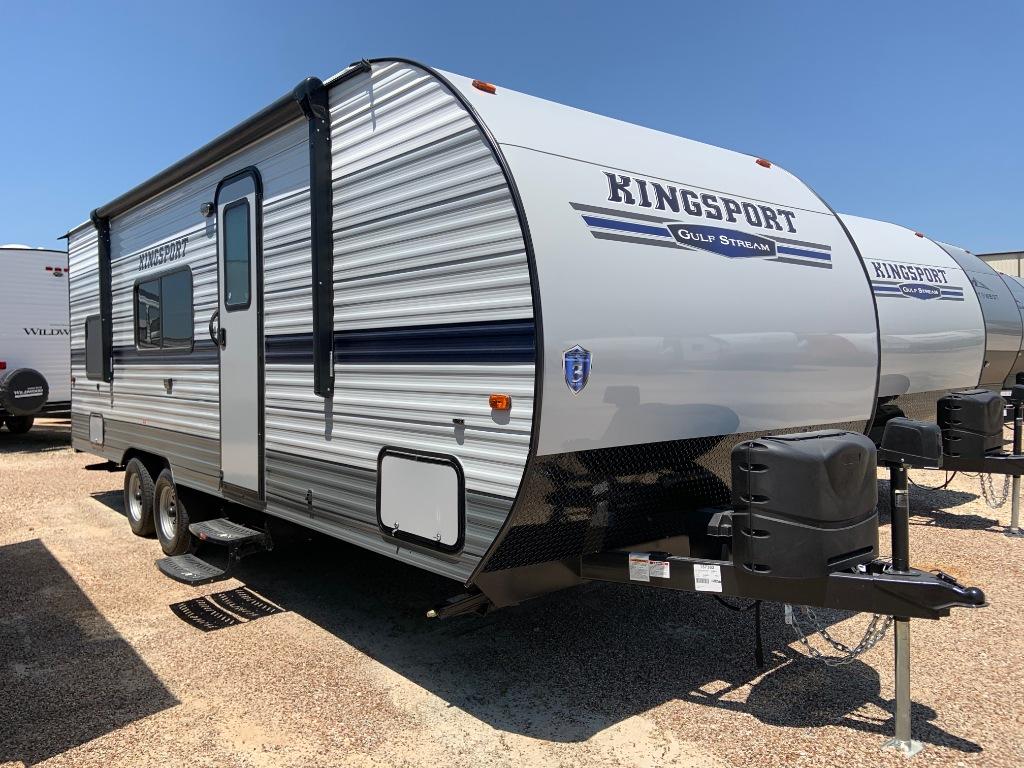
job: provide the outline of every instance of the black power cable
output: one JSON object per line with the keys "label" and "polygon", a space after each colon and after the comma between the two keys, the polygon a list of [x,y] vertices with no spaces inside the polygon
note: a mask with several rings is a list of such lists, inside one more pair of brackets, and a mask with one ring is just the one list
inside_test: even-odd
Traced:
{"label": "black power cable", "polygon": [[762,634],[761,609],[762,600],[754,600],[750,603],[744,606],[733,604],[718,595],[711,595],[721,604],[732,611],[739,612],[744,612],[754,609],[755,647],[755,662],[759,669],[765,666],[763,649]]}
{"label": "black power cable", "polygon": [[908,480],[912,485],[920,489],[933,491],[946,489],[950,483],[956,476],[959,473],[955,470],[952,474],[946,473],[946,481],[941,485],[935,487],[920,484],[912,480]]}

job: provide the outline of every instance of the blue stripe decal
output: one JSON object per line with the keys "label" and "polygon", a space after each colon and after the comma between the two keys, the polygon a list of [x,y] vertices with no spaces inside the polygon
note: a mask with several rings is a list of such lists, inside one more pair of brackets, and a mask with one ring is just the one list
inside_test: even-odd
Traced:
{"label": "blue stripe decal", "polygon": [[777,246],[777,253],[823,260],[831,260],[830,254],[783,246]]}
{"label": "blue stripe decal", "polygon": [[[334,332],[334,355],[337,363],[471,363],[535,363],[535,325],[533,320],[506,320],[390,328],[365,329]],[[218,348],[210,339],[197,338],[192,351],[140,352],[132,346],[117,347],[113,351],[115,365],[150,364],[163,366],[217,364],[219,360]],[[265,336],[265,359],[267,363],[313,365],[313,337],[311,333],[269,335]]]}
{"label": "blue stripe decal", "polygon": [[634,222],[618,221],[610,219],[584,215],[583,219],[589,226],[607,229],[668,237],[670,236],[666,228],[662,227],[647,225]]}
{"label": "blue stripe decal", "polygon": [[[334,355],[337,363],[425,363],[535,363],[535,326],[533,320],[498,321],[352,330],[334,332]],[[291,364],[311,364],[313,358],[311,333],[266,336],[266,363]]]}
{"label": "blue stripe decal", "polygon": [[122,365],[148,364],[165,366],[215,364],[219,362],[219,350],[210,338],[195,338],[191,351],[184,349],[153,350],[139,351],[132,345],[116,347],[112,349],[112,357],[115,366]]}

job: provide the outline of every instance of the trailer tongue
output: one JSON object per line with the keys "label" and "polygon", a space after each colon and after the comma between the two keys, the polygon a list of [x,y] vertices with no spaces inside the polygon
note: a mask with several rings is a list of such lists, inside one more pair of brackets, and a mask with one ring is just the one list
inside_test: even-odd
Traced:
{"label": "trailer tongue", "polygon": [[739,444],[732,450],[732,510],[709,510],[708,535],[723,541],[723,558],[715,559],[662,552],[617,550],[582,555],[578,574],[585,579],[639,584],[646,586],[907,617],[935,619],[949,614],[952,607],[978,607],[986,604],[983,591],[975,587],[964,587],[945,573],[929,573],[908,567],[908,537],[904,463],[922,462],[921,445],[928,449],[923,459],[941,463],[938,426],[899,418],[888,429],[879,454],[895,476],[892,528],[892,563],[878,558],[877,465],[879,456],[870,440],[860,434],[832,431],[768,437]]}
{"label": "trailer tongue", "polygon": [[[643,586],[682,591],[705,591],[723,596],[775,601],[811,606],[914,618],[936,619],[949,615],[950,609],[956,607],[980,607],[985,605],[985,596],[981,588],[961,586],[953,577],[941,572],[925,572],[911,568],[897,572],[887,563],[878,561],[797,584],[785,579],[751,575],[731,561],[700,559],[655,552],[637,553],[614,551],[585,556],[580,562],[580,576],[589,580],[628,583],[644,582]],[[638,573],[659,575],[644,579],[635,577]]]}
{"label": "trailer tongue", "polygon": [[[944,437],[938,425],[899,418],[888,422],[879,451],[865,435],[835,430],[767,437],[738,444],[732,451],[732,509],[709,510],[708,536],[722,540],[722,557],[717,559],[655,551],[614,550],[581,555],[574,567],[581,579],[786,603],[892,616],[895,625],[896,677],[895,736],[885,744],[911,756],[923,747],[910,737],[909,622],[911,618],[939,619],[956,607],[975,608],[988,604],[981,588],[965,586],[941,571],[926,572],[910,567],[908,466],[942,466]],[[877,467],[880,463],[890,469],[891,561],[878,557]],[[430,611],[427,616],[450,616],[486,608],[487,599],[477,592]],[[869,648],[884,632],[876,632],[871,641],[858,645],[851,653]]]}

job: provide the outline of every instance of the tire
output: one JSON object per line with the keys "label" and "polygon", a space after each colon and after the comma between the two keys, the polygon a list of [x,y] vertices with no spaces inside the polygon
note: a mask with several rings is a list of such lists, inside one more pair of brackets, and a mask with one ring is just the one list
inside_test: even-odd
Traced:
{"label": "tire", "polygon": [[6,424],[8,429],[12,434],[21,435],[28,433],[34,424],[34,416],[6,416],[3,420]]}
{"label": "tire", "polygon": [[132,458],[125,467],[123,493],[124,507],[132,532],[138,536],[151,536],[154,532],[154,482],[148,469],[138,458]]}
{"label": "tire", "polygon": [[0,374],[0,406],[9,414],[16,416],[29,416],[38,413],[48,400],[49,386],[44,376],[38,371],[28,368],[19,368]]}
{"label": "tire", "polygon": [[153,516],[157,537],[164,553],[169,556],[181,555],[193,551],[195,542],[188,528],[190,519],[186,506],[178,494],[169,469],[163,469],[154,485]]}

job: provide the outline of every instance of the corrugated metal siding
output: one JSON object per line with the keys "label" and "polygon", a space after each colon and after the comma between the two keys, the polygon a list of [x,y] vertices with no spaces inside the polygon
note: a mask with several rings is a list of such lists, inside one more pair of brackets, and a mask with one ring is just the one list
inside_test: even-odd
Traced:
{"label": "corrugated metal siding", "polygon": [[85,414],[109,407],[109,384],[87,380],[85,365],[85,328],[86,318],[99,313],[98,245],[96,229],[90,224],[72,231],[68,237],[71,346],[71,373],[75,380],[71,394],[73,414]]}
{"label": "corrugated metal siding", "polygon": [[1024,258],[1024,253],[1008,253],[1006,254],[979,254],[979,258],[995,270],[1011,276],[1021,276],[1021,259]]}
{"label": "corrugated metal siding", "polygon": [[[354,542],[454,578],[466,579],[496,535],[517,491],[528,452],[533,410],[534,370],[533,363],[354,363],[342,360],[337,365],[334,401],[325,403],[312,392],[312,364],[267,364],[267,489],[270,510],[309,520],[303,499],[311,491],[316,525]],[[455,98],[436,79],[409,65],[390,63],[335,87],[330,94],[334,217],[335,332],[533,318],[529,271],[522,234],[506,182],[479,129]],[[376,477],[378,451],[386,445],[455,455],[463,465],[467,487],[467,532],[464,552],[452,558],[383,541],[376,525]],[[267,324],[283,332],[310,332],[309,262],[288,296],[267,313]],[[512,394],[513,408],[508,421],[494,418],[486,400],[492,391]]]}
{"label": "corrugated metal siding", "polygon": [[[266,306],[275,310],[297,279],[287,277],[288,270],[309,273],[309,180],[306,121],[299,120],[199,175],[112,220],[111,229],[113,342],[115,352],[114,379],[109,396],[95,394],[96,383],[84,381],[84,317],[99,311],[95,231],[89,226],[71,235],[73,348],[81,351],[76,357],[76,382],[73,409],[76,413],[99,412],[125,423],[185,433],[198,438],[219,440],[219,370],[216,354],[209,351],[208,322],[217,305],[216,220],[202,218],[200,204],[213,201],[217,184],[226,176],[249,165],[259,168],[263,184],[264,261],[267,272]],[[187,266],[191,269],[193,281],[193,329],[197,352],[192,361],[169,363],[158,354],[141,357],[134,352],[134,286],[137,280]],[[139,254],[157,245],[187,236],[185,255],[171,262],[139,270]],[[154,433],[139,429],[133,446],[163,453],[160,445],[150,445],[147,436]],[[204,460],[193,471],[216,473],[217,466]],[[172,393],[165,391],[164,378],[173,378]],[[129,426],[121,429],[126,443],[131,443]],[[109,385],[99,387],[106,394]]]}

